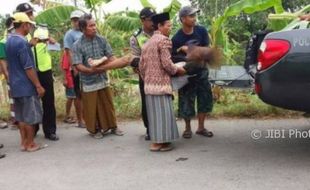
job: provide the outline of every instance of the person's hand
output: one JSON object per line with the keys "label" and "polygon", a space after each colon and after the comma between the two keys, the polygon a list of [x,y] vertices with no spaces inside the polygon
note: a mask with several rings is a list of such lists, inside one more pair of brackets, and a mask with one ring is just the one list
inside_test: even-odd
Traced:
{"label": "person's hand", "polygon": [[51,44],[55,44],[57,42],[54,38],[50,37],[49,36],[48,42]]}
{"label": "person's hand", "polygon": [[182,50],[182,52],[187,53],[188,51],[188,46],[185,45],[181,47],[177,50],[177,52],[181,52]]}
{"label": "person's hand", "polygon": [[178,67],[176,75],[177,73],[178,76],[182,76],[186,74],[186,70],[182,67]]}
{"label": "person's hand", "polygon": [[33,38],[28,42],[32,45],[30,46],[34,46],[38,44],[37,43],[39,42],[39,39],[37,38]]}
{"label": "person's hand", "polygon": [[105,55],[104,57],[103,57],[99,59],[94,59],[90,58],[87,60],[89,65],[93,67],[100,66],[98,65],[106,64],[108,59]]}
{"label": "person's hand", "polygon": [[91,58],[90,57],[87,61],[89,65],[93,66],[94,64],[94,60]]}
{"label": "person's hand", "polygon": [[39,98],[43,97],[45,93],[45,89],[41,86],[37,86],[39,87],[36,87],[36,92],[37,90],[38,96]]}
{"label": "person's hand", "polygon": [[300,20],[310,21],[310,14],[305,14],[307,15],[303,15],[299,16]]}
{"label": "person's hand", "polygon": [[63,83],[64,87],[67,87],[68,83],[69,82],[65,79],[64,78]]}
{"label": "person's hand", "polygon": [[73,69],[73,73],[74,77],[78,75],[79,73],[77,69],[76,68],[76,67],[71,68]]}
{"label": "person's hand", "polygon": [[5,71],[3,72],[5,80],[8,81],[9,81],[9,75],[7,71]]}

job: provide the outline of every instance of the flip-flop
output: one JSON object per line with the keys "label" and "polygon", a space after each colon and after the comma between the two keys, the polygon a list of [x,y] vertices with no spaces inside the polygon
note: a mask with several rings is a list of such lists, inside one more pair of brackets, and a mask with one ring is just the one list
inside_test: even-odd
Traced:
{"label": "flip-flop", "polygon": [[26,152],[26,148],[24,146],[20,146],[20,151],[24,152],[25,150]]}
{"label": "flip-flop", "polygon": [[42,145],[41,145],[31,148],[27,148],[26,151],[29,152],[34,152],[48,147],[48,145],[46,144]]}
{"label": "flip-flop", "polygon": [[70,123],[68,124],[76,123],[76,119],[75,121],[72,117],[67,117],[62,121],[65,123]]}
{"label": "flip-flop", "polygon": [[150,146],[149,150],[152,152],[159,152],[161,150],[162,146],[154,147]]}
{"label": "flip-flop", "polygon": [[86,128],[86,125],[82,123],[80,123],[75,127],[80,128]]}
{"label": "flip-flop", "polygon": [[173,150],[173,148],[171,144],[167,144],[169,145],[163,145],[165,146],[160,148],[160,152],[167,152]]}
{"label": "flip-flop", "polygon": [[4,158],[6,155],[4,154],[0,154],[0,159]]}
{"label": "flip-flop", "polygon": [[113,134],[117,136],[124,136],[124,135],[123,131],[122,131],[118,129],[111,129],[111,134]]}
{"label": "flip-flop", "polygon": [[200,131],[196,131],[196,134],[199,135],[207,137],[213,137],[214,136],[213,132],[209,131],[206,129]]}
{"label": "flip-flop", "polygon": [[188,139],[192,138],[192,131],[184,131],[182,136],[184,137],[182,138]]}
{"label": "flip-flop", "polygon": [[8,128],[8,123],[1,123],[0,125],[0,129],[4,129]]}

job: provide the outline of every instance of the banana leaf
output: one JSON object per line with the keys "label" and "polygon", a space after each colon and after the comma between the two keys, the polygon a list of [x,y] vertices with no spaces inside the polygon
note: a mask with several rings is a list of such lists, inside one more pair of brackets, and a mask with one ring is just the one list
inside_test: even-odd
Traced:
{"label": "banana leaf", "polygon": [[281,0],[241,0],[233,4],[227,8],[226,9],[223,15],[217,18],[213,21],[211,32],[211,37],[213,41],[213,46],[218,46],[223,47],[227,46],[227,42],[225,38],[225,30],[224,26],[225,22],[228,18],[232,16],[236,16],[243,12],[247,14],[251,14],[257,12],[266,10],[273,7],[276,13],[280,13],[284,12],[284,11]]}
{"label": "banana leaf", "polygon": [[38,23],[42,23],[46,24],[51,28],[57,28],[65,26],[69,26],[70,28],[70,16],[71,12],[78,9],[72,6],[58,6],[46,10],[40,13],[36,16],[35,21]]}
{"label": "banana leaf", "polygon": [[170,16],[171,20],[172,19],[176,16],[178,12],[181,8],[182,4],[177,0],[172,0],[170,4],[171,5],[169,5],[165,8],[164,8],[163,12],[169,12]]}
{"label": "banana leaf", "polygon": [[143,7],[149,7],[155,10],[157,8],[147,0],[140,0],[141,3]]}
{"label": "banana leaf", "polygon": [[309,4],[302,9],[296,12],[292,13],[286,12],[279,14],[269,14],[268,17],[268,28],[269,28],[275,31],[284,30],[291,30],[295,28],[300,28],[300,29],[304,28],[308,28],[308,24],[304,21],[300,21],[298,17],[304,14],[305,14],[310,11],[310,4]]}
{"label": "banana leaf", "polygon": [[139,28],[141,24],[140,25],[140,20],[138,16],[137,17],[133,17],[117,15],[111,15],[106,19],[105,24],[109,25],[111,28],[117,30],[125,32],[129,32],[135,30]]}

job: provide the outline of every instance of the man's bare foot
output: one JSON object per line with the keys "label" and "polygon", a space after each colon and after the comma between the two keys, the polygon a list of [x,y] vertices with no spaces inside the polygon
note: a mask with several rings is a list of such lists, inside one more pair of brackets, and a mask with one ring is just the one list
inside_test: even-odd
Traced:
{"label": "man's bare foot", "polygon": [[26,145],[22,144],[20,146],[20,151],[26,151]]}
{"label": "man's bare foot", "polygon": [[35,144],[35,143],[27,147],[27,152],[33,152],[46,148],[48,145],[47,144],[43,145]]}

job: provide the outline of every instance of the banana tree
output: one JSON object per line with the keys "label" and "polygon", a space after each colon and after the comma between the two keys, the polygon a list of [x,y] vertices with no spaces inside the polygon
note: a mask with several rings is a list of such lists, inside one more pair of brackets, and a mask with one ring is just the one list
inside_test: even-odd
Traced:
{"label": "banana tree", "polygon": [[[122,12],[111,15],[106,16],[106,24],[113,29],[125,32],[131,32],[135,30],[140,27],[140,21],[138,13],[130,12]],[[177,0],[171,0],[171,3],[165,8],[161,11],[159,12],[169,12],[171,20],[172,19],[176,18],[176,13],[180,10],[181,6],[181,3]],[[140,0],[141,4],[145,7],[150,7],[155,10],[157,8],[147,0]]]}
{"label": "banana tree", "polygon": [[58,39],[62,37],[60,36],[63,36],[64,32],[69,29],[71,25],[70,22],[70,15],[72,11],[76,10],[76,7],[72,6],[56,6],[58,7],[53,7],[41,12],[37,15],[35,19],[36,23],[43,23],[48,25],[49,30],[59,37]]}
{"label": "banana tree", "polygon": [[264,11],[268,9],[273,8],[276,13],[283,13],[284,9],[282,6],[282,0],[262,0],[258,1],[248,0],[241,0],[226,8],[226,9],[222,15],[218,17],[213,19],[211,23],[211,33],[210,31],[212,46],[222,48],[225,59],[226,57],[226,62],[231,63],[236,62],[232,58],[233,52],[231,51],[236,43],[229,39],[228,34],[229,29],[225,25],[227,19],[231,17],[240,15],[241,13],[248,14],[252,14],[256,12]]}
{"label": "banana tree", "polygon": [[231,5],[232,6],[227,7],[223,15],[213,20],[211,32],[211,38],[214,46],[218,46],[225,47],[227,41],[225,38],[225,22],[229,17],[236,16],[243,12],[247,14],[250,14],[261,11],[264,11],[270,8],[274,8],[275,12],[278,13],[283,13],[284,11],[281,0],[263,0],[259,1],[247,0],[241,0],[236,3]]}
{"label": "banana tree", "polygon": [[98,15],[98,12],[103,4],[107,3],[113,0],[84,0],[85,2],[86,8],[90,10],[91,11],[89,12],[94,14],[96,19],[100,18],[101,17],[101,13],[100,11]]}
{"label": "banana tree", "polygon": [[44,10],[54,7],[62,5],[63,4],[54,1],[44,0],[30,0],[31,3],[39,6],[43,8],[43,10]]}

